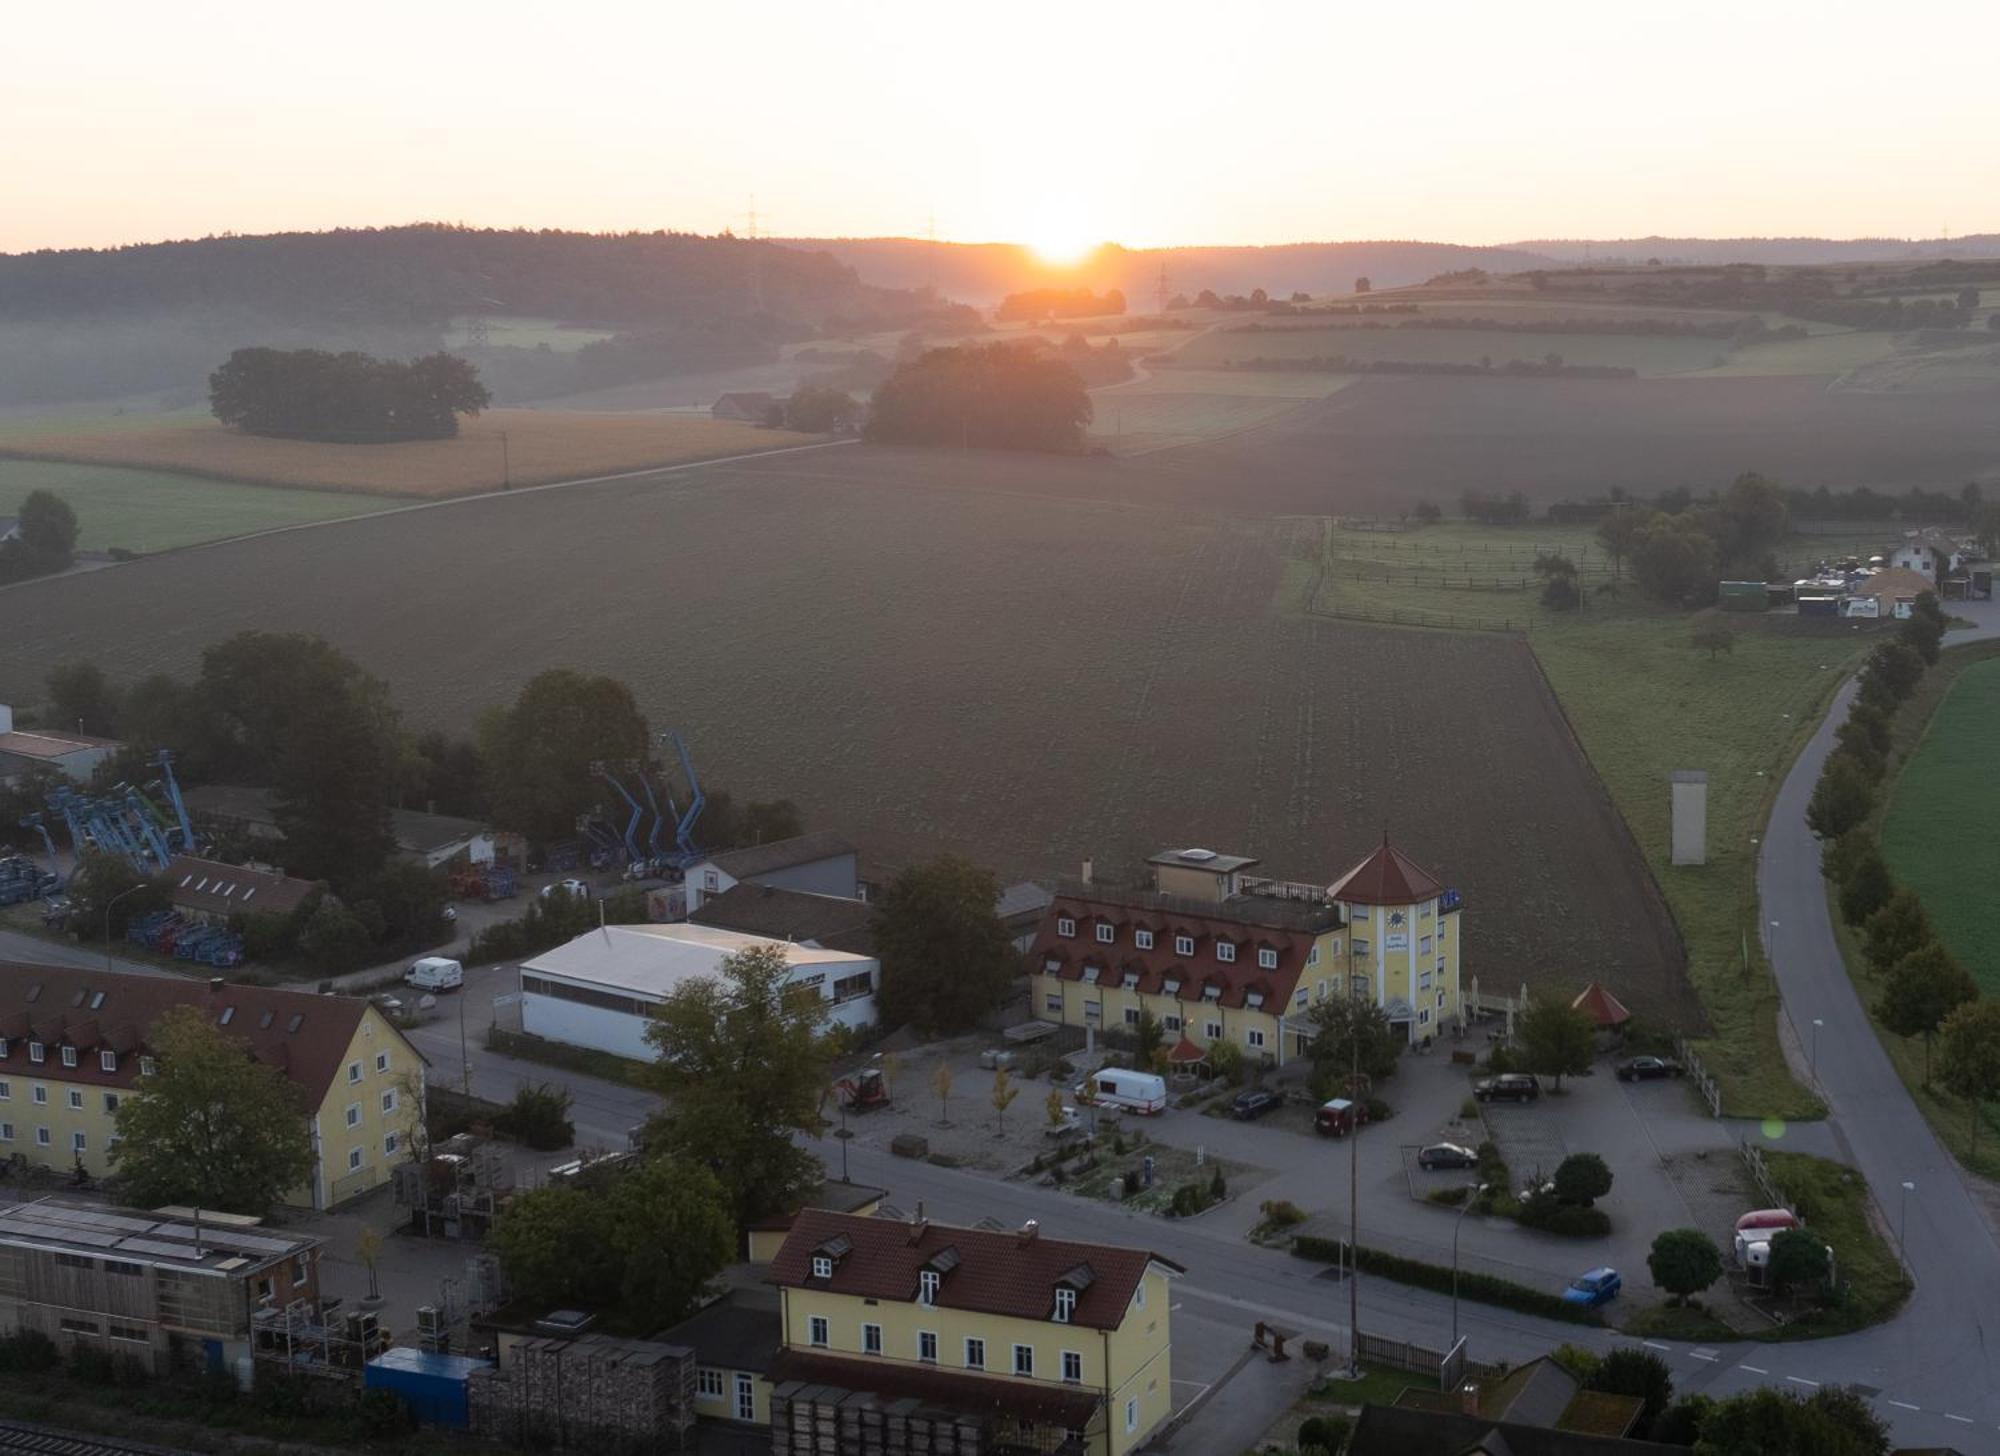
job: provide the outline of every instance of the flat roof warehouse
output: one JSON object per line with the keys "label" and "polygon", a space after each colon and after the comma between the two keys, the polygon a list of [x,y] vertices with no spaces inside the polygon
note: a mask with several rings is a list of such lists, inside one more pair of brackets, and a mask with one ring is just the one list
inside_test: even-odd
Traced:
{"label": "flat roof warehouse", "polygon": [[776,945],[782,948],[796,980],[802,972],[820,971],[834,978],[871,969],[875,963],[871,957],[711,927],[687,924],[605,926],[522,963],[523,972],[614,988],[647,1000],[664,1000],[691,980],[715,978],[725,958],[751,948]]}

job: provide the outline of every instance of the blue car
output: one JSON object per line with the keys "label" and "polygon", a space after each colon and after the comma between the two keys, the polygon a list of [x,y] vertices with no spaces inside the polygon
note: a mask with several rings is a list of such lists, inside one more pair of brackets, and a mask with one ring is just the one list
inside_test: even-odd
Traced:
{"label": "blue car", "polygon": [[1622,1278],[1616,1270],[1607,1266],[1588,1271],[1572,1281],[1562,1293],[1561,1297],[1565,1302],[1592,1309],[1607,1303],[1618,1295],[1622,1287]]}

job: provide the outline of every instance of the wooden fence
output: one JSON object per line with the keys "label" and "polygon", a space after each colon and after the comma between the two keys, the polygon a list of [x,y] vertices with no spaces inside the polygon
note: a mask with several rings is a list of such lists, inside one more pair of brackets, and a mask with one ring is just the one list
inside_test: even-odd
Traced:
{"label": "wooden fence", "polygon": [[1687,1075],[1708,1106],[1712,1117],[1719,1119],[1722,1115],[1720,1094],[1718,1085],[1684,1038],[1676,1038],[1675,1047],[1677,1058],[1686,1071]]}
{"label": "wooden fence", "polygon": [[[1355,1336],[1357,1358],[1362,1361],[1435,1380],[1439,1379],[1446,1357],[1445,1353],[1412,1343],[1385,1338],[1357,1330]],[[1464,1377],[1471,1379],[1492,1379],[1504,1373],[1504,1367],[1485,1364],[1467,1359],[1464,1363]]]}

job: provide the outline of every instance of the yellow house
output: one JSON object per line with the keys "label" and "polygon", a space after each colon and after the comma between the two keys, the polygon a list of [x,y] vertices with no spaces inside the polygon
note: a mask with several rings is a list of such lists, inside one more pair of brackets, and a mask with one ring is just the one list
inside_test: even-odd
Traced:
{"label": "yellow house", "polygon": [[[920,1415],[879,1405],[884,1421],[945,1423],[978,1433],[984,1449],[997,1445],[1121,1456],[1143,1444],[1172,1412],[1170,1280],[1183,1272],[1179,1265],[1144,1250],[1046,1239],[1032,1221],[1017,1231],[997,1231],[806,1210],[800,1212],[771,1269],[781,1300],[782,1341],[770,1400],[774,1450],[791,1450],[787,1435],[834,1418],[844,1393],[866,1392],[884,1402],[921,1401]],[[857,1431],[853,1449],[905,1449],[897,1443],[922,1432]]]}
{"label": "yellow house", "polygon": [[1146,1013],[1158,1020],[1175,1061],[1196,1061],[1216,1042],[1234,1042],[1249,1057],[1280,1065],[1305,1052],[1313,1037],[1312,1008],[1341,993],[1373,999],[1414,1044],[1435,1035],[1460,1015],[1458,896],[1385,840],[1381,846],[1330,885],[1272,880],[1245,873],[1258,861],[1196,848],[1154,855],[1151,890],[1125,890],[1085,882],[1064,886],[1047,908],[1028,956],[1035,1014],[1064,1025],[1132,1030]]}
{"label": "yellow house", "polygon": [[0,963],[0,1158],[20,1154],[38,1164],[108,1176],[117,1108],[123,1098],[140,1095],[155,1064],[146,1034],[159,1017],[176,1006],[197,1006],[256,1059],[278,1069],[297,1088],[308,1119],[315,1159],[311,1179],[286,1200],[320,1210],[346,1202],[390,1180],[392,1166],[404,1160],[409,1127],[422,1115],[425,1062],[403,1035],[367,1000],[174,977]]}

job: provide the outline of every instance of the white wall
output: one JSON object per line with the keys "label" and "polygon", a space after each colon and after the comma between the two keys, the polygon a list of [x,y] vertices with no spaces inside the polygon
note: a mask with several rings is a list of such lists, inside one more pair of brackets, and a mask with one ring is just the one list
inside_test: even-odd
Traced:
{"label": "white wall", "polygon": [[527,992],[522,1000],[522,1024],[524,1033],[571,1045],[598,1049],[637,1060],[652,1061],[658,1053],[643,1038],[650,1018]]}

